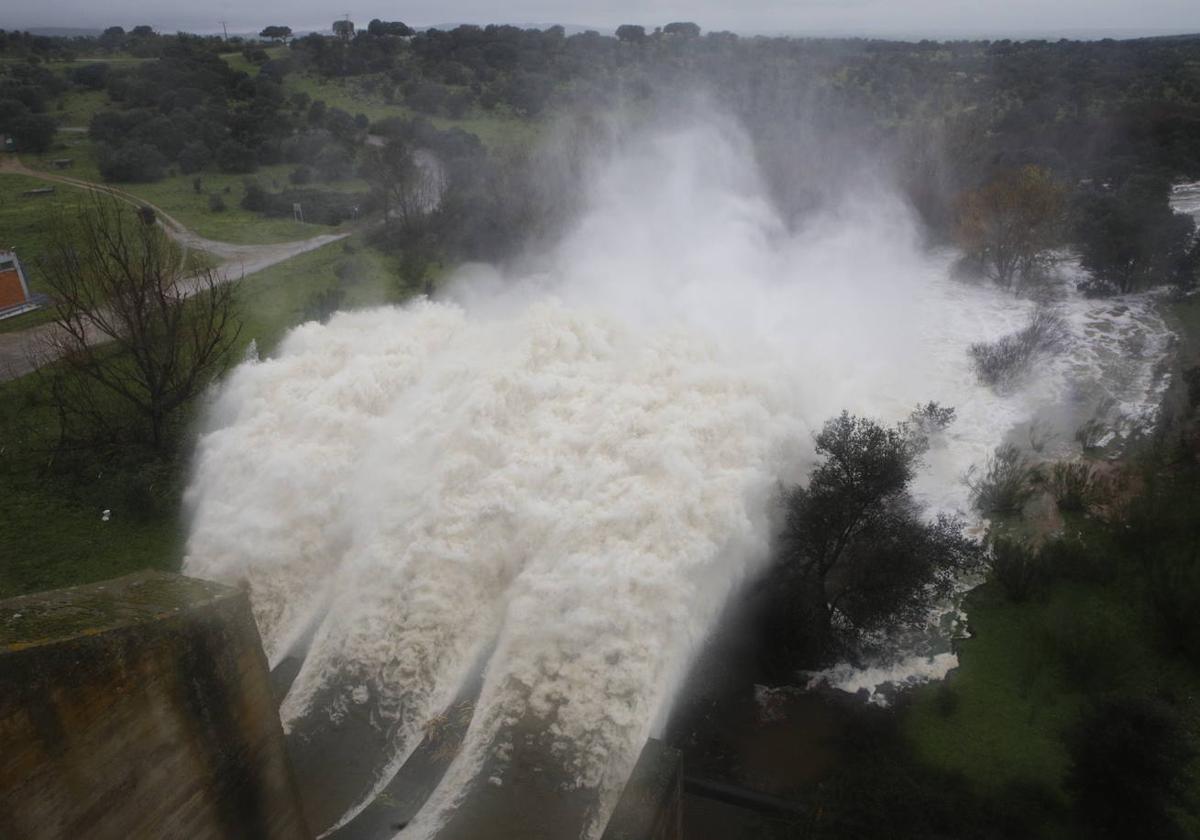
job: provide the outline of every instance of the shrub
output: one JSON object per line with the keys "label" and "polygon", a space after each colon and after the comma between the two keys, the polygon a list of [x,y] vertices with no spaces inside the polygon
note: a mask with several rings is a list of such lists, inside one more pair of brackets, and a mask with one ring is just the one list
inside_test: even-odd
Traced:
{"label": "shrub", "polygon": [[1186,781],[1186,768],[1194,753],[1186,728],[1171,708],[1156,700],[1118,697],[1104,699],[1087,710],[1066,739],[1071,762],[1065,786],[1074,796],[1079,818],[1089,838],[1123,838],[1141,837],[1169,838],[1186,836],[1171,812]]}
{"label": "shrub", "polygon": [[1036,473],[1035,469],[1016,446],[1008,444],[998,447],[988,459],[982,476],[977,476],[972,468],[965,479],[969,487],[973,505],[982,513],[1010,513],[1019,511],[1033,494],[1032,481]]}
{"label": "shrub", "polygon": [[1193,553],[1174,552],[1150,565],[1148,577],[1147,601],[1155,628],[1163,647],[1169,652],[1183,656],[1191,662],[1200,665],[1200,580],[1200,559]]}
{"label": "shrub", "polygon": [[1018,603],[1028,600],[1042,585],[1046,578],[1041,552],[1024,543],[1014,539],[998,537],[992,541],[989,563],[990,577],[1001,586],[1009,600]]}
{"label": "shrub", "polygon": [[208,198],[208,207],[211,212],[222,212],[226,210],[226,205],[224,200],[220,193],[211,193]]}
{"label": "shrub", "polygon": [[950,718],[955,714],[960,704],[960,698],[958,692],[947,682],[943,681],[936,690],[934,701],[934,707],[939,716],[943,718]]}
{"label": "shrub", "polygon": [[56,124],[53,118],[45,115],[33,113],[19,116],[12,120],[8,130],[18,150],[39,153],[47,151],[52,145],[56,129]]}
{"label": "shrub", "polygon": [[1064,320],[1048,310],[1040,309],[1035,311],[1026,327],[991,343],[976,343],[971,345],[968,351],[972,358],[979,381],[992,387],[1003,387],[1011,384],[1027,372],[1034,359],[1039,355],[1060,349],[1068,336],[1067,326]]}
{"label": "shrub", "polygon": [[1112,612],[1110,605],[1097,601],[1089,601],[1082,605],[1075,603],[1060,603],[1045,616],[1043,626],[1044,638],[1059,669],[1072,688],[1086,692],[1101,688],[1110,688],[1122,678],[1135,662],[1136,654],[1129,639],[1127,628]]}
{"label": "shrub", "polygon": [[257,157],[255,152],[245,145],[229,138],[217,150],[216,157],[218,165],[223,172],[232,173],[246,173],[253,172],[257,166]]}
{"label": "shrub", "polygon": [[315,169],[321,179],[327,181],[342,180],[351,177],[354,173],[354,165],[353,158],[348,151],[336,144],[329,144],[318,155],[315,162]]}
{"label": "shrub", "polygon": [[189,174],[202,170],[211,160],[212,156],[207,146],[202,141],[190,141],[182,148],[177,159],[182,173]]}
{"label": "shrub", "polygon": [[105,144],[99,144],[97,160],[98,168],[105,181],[131,182],[144,182],[155,181],[162,177],[166,163],[165,158],[153,147],[139,142],[130,142],[114,148]]}
{"label": "shrub", "polygon": [[244,195],[239,205],[244,209],[256,212],[261,212],[266,210],[270,201],[270,194],[254,179],[246,179],[244,183]]}
{"label": "shrub", "polygon": [[1085,544],[1078,536],[1055,539],[1044,543],[1039,550],[1041,567],[1047,579],[1051,577],[1069,579],[1077,582],[1094,584],[1109,582],[1115,577],[1120,556],[1109,541],[1102,539],[1094,539]]}
{"label": "shrub", "polygon": [[300,166],[291,171],[288,176],[289,182],[295,185],[302,186],[310,183],[313,179],[313,170],[307,166]]}
{"label": "shrub", "polygon": [[1095,472],[1089,464],[1081,462],[1058,462],[1050,469],[1049,488],[1056,501],[1059,510],[1066,512],[1083,512],[1089,509],[1096,498],[1098,490]]}

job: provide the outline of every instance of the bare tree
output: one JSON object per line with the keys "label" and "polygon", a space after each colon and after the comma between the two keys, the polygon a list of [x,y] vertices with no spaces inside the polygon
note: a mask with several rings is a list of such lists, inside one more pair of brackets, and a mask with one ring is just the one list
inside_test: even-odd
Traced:
{"label": "bare tree", "polygon": [[410,149],[407,144],[392,140],[384,146],[373,149],[370,160],[372,175],[382,200],[385,223],[390,236],[406,240],[423,231],[430,216],[438,207],[446,188],[446,180],[444,170],[440,162],[430,154]]}
{"label": "bare tree", "polygon": [[41,262],[42,273],[55,301],[54,328],[50,333],[51,354],[62,359],[56,374],[55,398],[64,422],[84,420],[98,433],[112,427],[110,404],[124,405],[144,422],[152,448],[162,451],[174,415],[225,369],[240,331],[233,285],[211,267],[188,272],[178,248],[167,238],[150,213],[136,211],[112,197],[94,194],[80,213],[59,218],[49,252]]}

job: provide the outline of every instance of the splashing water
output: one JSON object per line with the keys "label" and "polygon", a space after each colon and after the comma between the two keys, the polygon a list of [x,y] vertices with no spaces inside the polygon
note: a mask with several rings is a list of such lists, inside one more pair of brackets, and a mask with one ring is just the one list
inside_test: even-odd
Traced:
{"label": "splashing water", "polygon": [[788,231],[768,202],[746,138],[735,126],[712,118],[630,137],[598,161],[586,182],[587,211],[534,275],[517,282],[482,266],[461,274],[448,301],[346,313],[295,329],[269,359],[246,361],[228,378],[200,443],[188,499],[193,518],[185,569],[190,575],[246,581],[271,665],[309,639],[303,665],[280,711],[288,728],[358,714],[386,733],[390,749],[342,821],[366,805],[416,746],[425,725],[452,701],[480,658],[487,655],[486,680],[461,754],[407,836],[434,834],[486,766],[487,783],[504,786],[519,732],[535,732],[544,762],[564,787],[594,792],[589,831],[597,834],[646,737],[666,713],[676,684],[733,586],[760,569],[768,548],[770,503],[779,481],[800,480],[811,460],[813,429],[842,408],[896,421],[921,400],[954,405],[959,419],[920,477],[916,490],[933,511],[966,509],[962,475],[1017,425],[1098,383],[1113,392],[1123,417],[1151,411],[1158,382],[1150,372],[1168,332],[1146,299],[1099,305],[1070,296],[1058,303],[1074,333],[1068,350],[1026,388],[1001,396],[976,384],[965,347],[1019,329],[1033,305],[997,291],[948,279],[950,255],[925,255],[907,207],[879,183],[848,186],[846,201],[797,232]]}

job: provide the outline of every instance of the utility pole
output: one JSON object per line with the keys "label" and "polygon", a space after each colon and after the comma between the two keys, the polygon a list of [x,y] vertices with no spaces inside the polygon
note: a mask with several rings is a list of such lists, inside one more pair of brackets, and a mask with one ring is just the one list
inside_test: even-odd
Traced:
{"label": "utility pole", "polygon": [[222,26],[224,35],[224,40],[228,41],[227,25],[225,21],[221,21]]}

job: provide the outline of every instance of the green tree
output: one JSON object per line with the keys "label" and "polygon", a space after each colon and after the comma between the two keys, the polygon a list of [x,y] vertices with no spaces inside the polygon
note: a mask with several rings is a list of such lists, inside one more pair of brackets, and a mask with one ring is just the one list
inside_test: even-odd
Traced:
{"label": "green tree", "polygon": [[150,182],[161,178],[167,161],[156,148],[144,143],[131,141],[114,148],[106,144],[98,144],[97,165],[102,176],[106,181],[129,182]]}
{"label": "green tree", "polygon": [[12,120],[8,127],[10,133],[18,150],[39,153],[43,152],[49,149],[53,142],[56,131],[56,125],[53,118],[42,114],[24,114]]}
{"label": "green tree", "polygon": [[1188,287],[1194,280],[1195,270],[1193,244],[1195,224],[1189,215],[1174,212],[1169,203],[1169,183],[1163,179],[1151,176],[1133,176],[1115,189],[1103,189],[1084,196],[1078,205],[1076,232],[1083,266],[1092,277],[1086,289],[1094,293],[1129,293],[1163,283],[1174,283]]}
{"label": "green tree", "polygon": [[276,41],[282,41],[291,37],[292,31],[289,26],[275,25],[265,27],[260,32],[258,37]]}
{"label": "green tree", "polygon": [[646,40],[646,34],[644,26],[627,24],[616,27],[616,36],[621,42],[640,43]]}
{"label": "green tree", "polygon": [[413,35],[414,31],[404,23],[399,21],[383,21],[379,19],[374,19],[369,22],[367,30],[370,35],[378,37],[387,36],[409,37]]}
{"label": "green tree", "polygon": [[663,28],[663,32],[668,35],[672,35],[684,38],[697,38],[701,35],[701,30],[700,26],[692,22],[672,22],[667,24]]}
{"label": "green tree", "polygon": [[[784,495],[785,522],[771,582],[782,600],[776,613],[777,631],[792,657],[798,655],[808,666],[822,662],[839,642],[852,644],[864,632],[919,621],[933,602],[948,593],[957,575],[981,562],[981,548],[963,535],[963,522],[949,516],[926,522],[908,488],[930,435],[940,432],[953,419],[953,411],[932,404],[917,411],[909,421],[891,428],[844,412],[826,423],[816,438],[816,452],[824,459],[812,472],[808,485],[789,488]],[[835,624],[845,633],[836,639]]]}

